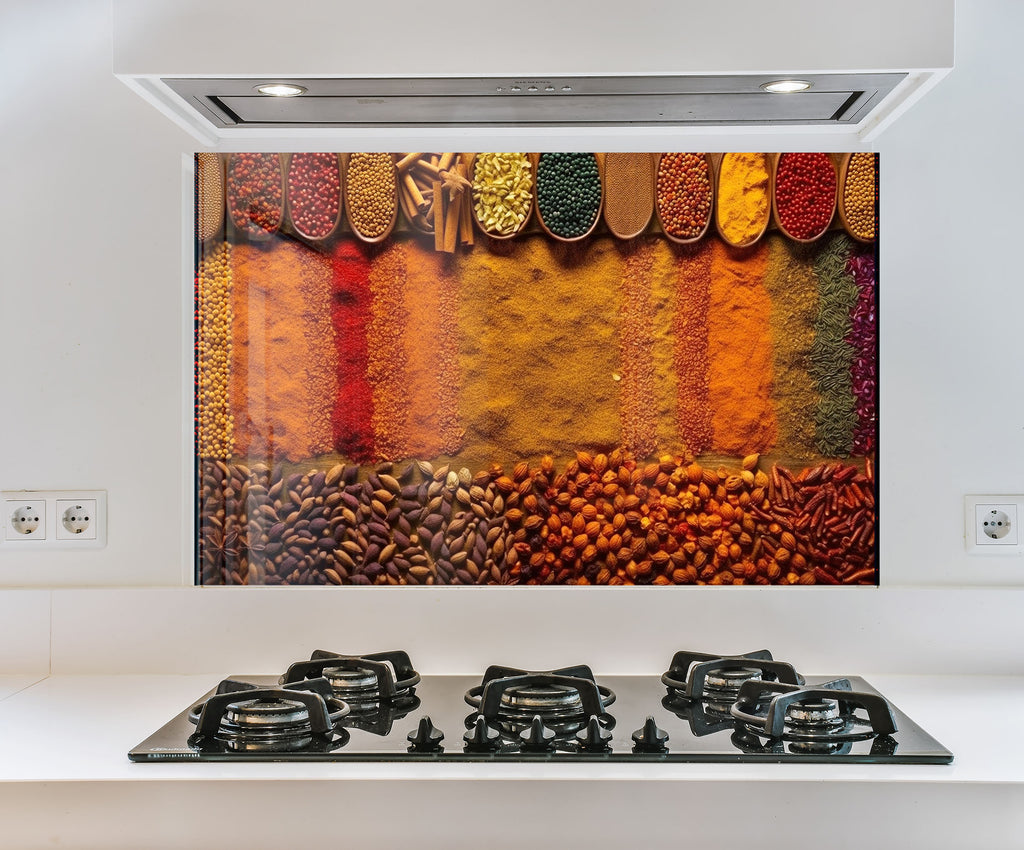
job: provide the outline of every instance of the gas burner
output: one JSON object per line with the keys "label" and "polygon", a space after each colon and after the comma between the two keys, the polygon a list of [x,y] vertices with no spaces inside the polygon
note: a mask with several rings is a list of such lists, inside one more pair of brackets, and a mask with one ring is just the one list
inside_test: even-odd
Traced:
{"label": "gas burner", "polygon": [[402,651],[385,652],[354,656],[317,650],[312,653],[310,660],[293,663],[279,681],[285,684],[321,677],[327,679],[335,697],[350,703],[355,715],[373,714],[381,705],[398,706],[406,709],[406,714],[419,704],[414,695],[414,688],[420,681],[420,676],[413,668],[408,654]]}
{"label": "gas burner", "polygon": [[[584,727],[592,716],[598,717],[606,728],[611,728],[615,723],[605,709],[615,701],[615,694],[607,687],[598,685],[589,667],[583,665],[544,672],[535,672],[492,665],[486,670],[482,683],[466,692],[465,699],[488,724],[493,724],[509,734],[517,734],[532,725],[537,717],[558,736],[571,736]],[[476,721],[477,713],[467,719],[467,727]]]}
{"label": "gas burner", "polygon": [[351,711],[346,703],[333,697],[326,679],[313,679],[280,687],[263,687],[238,680],[225,680],[220,683],[215,694],[189,711],[188,718],[197,728],[188,743],[195,749],[210,751],[216,750],[243,753],[287,753],[303,751],[328,751],[344,745],[349,736],[339,726],[341,719]]}
{"label": "gas burner", "polygon": [[786,727],[794,732],[828,736],[843,729],[847,725],[840,713],[838,700],[829,699],[813,700],[809,699],[790,704],[786,710]]}
{"label": "gas burner", "polygon": [[673,657],[669,669],[661,678],[668,689],[668,698],[672,705],[680,708],[691,702],[700,701],[708,703],[710,713],[726,717],[744,683],[755,681],[779,681],[794,685],[802,685],[805,681],[790,663],[774,661],[769,650],[761,650],[737,656],[724,656],[684,651],[677,652]]}
{"label": "gas burner", "polygon": [[828,748],[838,743],[865,740],[879,736],[885,738],[897,730],[889,703],[878,694],[854,692],[848,679],[837,679],[815,687],[803,687],[778,682],[750,681],[741,687],[730,714],[754,735],[790,742],[802,752],[816,753],[835,751]]}

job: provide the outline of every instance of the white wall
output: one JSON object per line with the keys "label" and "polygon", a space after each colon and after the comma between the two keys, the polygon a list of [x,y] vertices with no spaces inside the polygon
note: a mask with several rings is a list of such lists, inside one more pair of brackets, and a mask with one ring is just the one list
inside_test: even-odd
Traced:
{"label": "white wall", "polygon": [[[105,0],[7,0],[0,7],[0,63],[4,202],[0,207],[5,256],[0,271],[0,488],[105,488],[109,494],[109,543],[104,551],[37,553],[0,549],[0,585],[182,585],[190,542],[183,539],[183,387],[181,229],[182,155],[195,149],[192,140],[112,77],[109,9]],[[1022,80],[1016,38],[1024,29],[1024,3],[962,1],[957,10],[957,67],[936,89],[877,140],[882,157],[881,412],[882,577],[884,585],[1024,584],[1024,560],[967,558],[962,549],[962,498],[965,493],[1024,492],[1024,397],[1018,356],[1024,294],[1016,256],[1024,177],[1015,162],[1024,141],[1024,126],[1014,113]],[[9,81],[31,83],[31,88],[12,92]]]}
{"label": "white wall", "polygon": [[4,261],[0,268],[0,486],[4,489],[107,489],[109,543],[105,550],[45,554],[0,551],[0,584],[168,584],[181,582],[181,380],[181,152],[190,149],[189,139],[125,88],[111,74],[110,13],[104,0],[7,0],[0,7],[0,77],[25,87],[4,86],[1,97],[4,203],[0,204],[0,232],[5,233]]}
{"label": "white wall", "polygon": [[1024,75],[1018,38],[1024,30],[1024,4],[999,0],[958,0],[955,69],[922,102],[880,136],[878,147],[881,153],[880,372],[882,573],[885,584],[1024,584],[1024,560],[968,557],[963,550],[963,494],[1024,493],[1024,372],[1021,361],[1021,335],[1024,324],[1024,287],[1018,267],[1024,209],[1024,171],[1019,167],[1024,131],[1019,105]]}

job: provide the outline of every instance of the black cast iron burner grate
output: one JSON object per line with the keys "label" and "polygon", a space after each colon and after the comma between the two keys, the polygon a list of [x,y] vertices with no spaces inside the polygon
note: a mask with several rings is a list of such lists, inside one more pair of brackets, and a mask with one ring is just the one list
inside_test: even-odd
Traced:
{"label": "black cast iron burner grate", "polygon": [[413,667],[409,655],[403,651],[394,651],[356,655],[344,655],[323,650],[314,650],[309,661],[302,661],[291,664],[281,679],[282,685],[297,682],[312,678],[323,677],[330,682],[336,695],[349,701],[395,703],[411,696],[421,679]]}
{"label": "black cast iron burner grate", "polygon": [[761,650],[745,654],[732,656],[685,651],[678,652],[673,656],[669,669],[662,676],[662,681],[669,690],[670,697],[680,701],[704,701],[724,703],[726,709],[733,702],[741,687],[747,681],[778,681],[795,685],[803,684],[804,680],[791,663],[774,661],[770,650]]}
{"label": "black cast iron burner grate", "polygon": [[282,753],[309,750],[325,752],[344,746],[349,737],[340,725],[341,720],[351,712],[349,704],[334,697],[327,679],[318,678],[276,687],[267,687],[232,679],[222,681],[214,694],[188,711],[188,720],[196,726],[195,733],[188,738],[188,745],[197,750]]}
{"label": "black cast iron burner grate", "polygon": [[754,735],[801,744],[848,742],[890,736],[898,730],[889,703],[878,694],[854,692],[849,679],[837,679],[814,687],[805,687],[777,682],[751,681],[742,685],[730,714]]}
{"label": "black cast iron burner grate", "polygon": [[323,677],[329,682],[334,696],[350,704],[351,712],[342,722],[345,727],[352,729],[358,728],[377,735],[389,735],[396,720],[400,720],[420,706],[420,700],[415,694],[415,687],[422,680],[406,652],[400,650],[358,655],[345,655],[323,650],[315,650],[308,661],[294,662],[280,678],[280,682],[287,684]]}

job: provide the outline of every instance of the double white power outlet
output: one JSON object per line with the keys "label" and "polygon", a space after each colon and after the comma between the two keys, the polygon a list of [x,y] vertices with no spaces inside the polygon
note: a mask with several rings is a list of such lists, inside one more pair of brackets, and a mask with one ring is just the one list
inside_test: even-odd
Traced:
{"label": "double white power outlet", "polygon": [[965,542],[968,553],[976,555],[1024,555],[1024,536],[1020,529],[1020,523],[1024,522],[1024,495],[986,496],[965,496]]}
{"label": "double white power outlet", "polygon": [[0,491],[0,517],[3,521],[3,533],[0,537],[0,546],[30,549],[99,548],[106,545],[107,503],[105,491],[26,491]]}

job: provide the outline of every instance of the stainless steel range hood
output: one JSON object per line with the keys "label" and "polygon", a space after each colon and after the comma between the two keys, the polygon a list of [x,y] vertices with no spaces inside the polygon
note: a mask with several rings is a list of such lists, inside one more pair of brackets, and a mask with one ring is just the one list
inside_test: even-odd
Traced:
{"label": "stainless steel range hood", "polygon": [[[687,133],[794,135],[830,136],[834,145],[863,144],[934,85],[953,65],[953,0],[861,0],[856,9],[812,0],[783,0],[771,6],[752,0],[732,0],[726,12],[699,3],[634,0],[616,12],[581,0],[523,0],[512,7],[488,7],[472,0],[452,0],[433,10],[409,0],[394,0],[386,6],[303,0],[282,6],[269,0],[185,0],[139,4],[136,0],[114,0],[114,71],[124,82],[207,145],[223,147],[266,140],[308,143],[311,139],[361,141],[407,138],[513,137],[543,143],[641,133],[651,140]],[[805,81],[807,90],[790,94],[769,93],[764,84],[786,78]],[[288,83],[303,90],[297,97],[261,95],[256,88],[270,82]]]}
{"label": "stainless steel range hood", "polygon": [[797,95],[778,95],[763,90],[764,76],[693,76],[444,78],[324,79],[287,78],[289,82],[305,90],[300,96],[264,96],[257,89],[266,79],[165,79],[167,86],[217,127],[431,127],[498,126],[629,125],[650,126],[855,124],[907,77],[907,73],[809,75],[800,79],[810,87]]}

